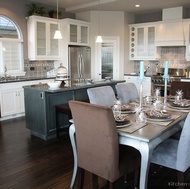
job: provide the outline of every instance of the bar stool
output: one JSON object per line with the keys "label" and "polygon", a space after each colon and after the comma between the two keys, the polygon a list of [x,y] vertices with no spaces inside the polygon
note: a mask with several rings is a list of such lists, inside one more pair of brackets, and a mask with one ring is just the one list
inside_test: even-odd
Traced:
{"label": "bar stool", "polygon": [[56,114],[56,134],[58,139],[59,137],[59,132],[61,129],[60,130],[59,119],[59,114],[67,115],[68,116],[68,124],[70,127],[71,123],[70,124],[69,120],[72,119],[72,116],[70,108],[68,104],[59,104],[61,105],[57,105],[55,106]]}

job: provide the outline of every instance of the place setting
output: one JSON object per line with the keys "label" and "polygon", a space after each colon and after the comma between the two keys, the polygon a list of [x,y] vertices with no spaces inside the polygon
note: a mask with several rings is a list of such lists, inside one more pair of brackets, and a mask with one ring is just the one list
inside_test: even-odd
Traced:
{"label": "place setting", "polygon": [[122,113],[122,107],[121,102],[120,100],[116,100],[114,103],[114,105],[112,107],[113,114],[115,119],[117,128],[127,127],[131,125],[132,123],[129,119],[129,117],[127,115],[123,114]]}
{"label": "place setting", "polygon": [[190,101],[183,98],[183,91],[181,90],[177,90],[176,93],[174,100],[175,101],[172,101],[168,102],[168,107],[173,109],[180,110],[184,110],[189,111],[190,109]]}

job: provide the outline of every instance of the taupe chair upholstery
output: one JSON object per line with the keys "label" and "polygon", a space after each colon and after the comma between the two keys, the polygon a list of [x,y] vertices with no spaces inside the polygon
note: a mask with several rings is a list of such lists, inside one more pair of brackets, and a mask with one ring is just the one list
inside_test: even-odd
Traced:
{"label": "taupe chair upholstery", "polygon": [[170,95],[175,95],[177,90],[182,90],[183,92],[183,97],[186,99],[190,99],[190,82],[173,81],[171,84],[170,90],[169,94],[170,92]]}
{"label": "taupe chair upholstery", "polygon": [[126,104],[134,101],[138,99],[139,98],[138,91],[134,83],[118,83],[116,86],[116,90],[118,98],[119,99],[121,100],[123,104]]}
{"label": "taupe chair upholstery", "polygon": [[110,107],[113,106],[115,101],[117,100],[113,89],[111,86],[101,86],[103,87],[99,87],[91,88],[87,89],[87,93],[89,98],[90,103],[100,105],[106,106]]}
{"label": "taupe chair upholstery", "polygon": [[[119,145],[118,133],[117,132],[115,120],[112,111],[110,107],[103,106],[87,103],[76,101],[68,101],[72,112],[76,133],[76,141],[78,161],[78,166],[79,170],[87,170],[93,174],[96,181],[94,185],[98,186],[97,185],[97,176],[104,178],[110,183],[110,189],[113,187],[113,182],[124,175],[125,173],[133,171],[135,169],[137,174],[140,164],[140,153],[135,149],[129,146]],[[79,174],[79,188],[83,188],[83,180],[84,172],[82,171],[82,174]]]}
{"label": "taupe chair upholstery", "polygon": [[184,176],[183,178],[184,174],[183,174],[190,166],[190,113],[189,113],[185,121],[179,140],[173,139],[171,138],[167,139],[157,146],[154,150],[152,155],[151,162],[156,164],[170,168],[178,171],[178,182],[183,184],[178,186],[180,187],[178,188],[183,188]]}

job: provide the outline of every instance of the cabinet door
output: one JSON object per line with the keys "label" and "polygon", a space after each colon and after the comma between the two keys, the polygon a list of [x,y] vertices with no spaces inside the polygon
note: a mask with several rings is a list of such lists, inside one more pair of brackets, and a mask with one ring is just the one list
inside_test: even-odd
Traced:
{"label": "cabinet door", "polygon": [[37,38],[36,36],[37,52],[37,56],[46,56],[47,48],[46,33],[47,28],[46,23],[40,22],[36,22],[36,34]]}
{"label": "cabinet door", "polygon": [[139,25],[137,26],[134,25],[130,27],[130,60],[153,60],[157,59],[157,50],[155,44],[155,25],[147,26],[142,25],[144,26]]}
{"label": "cabinet door", "polygon": [[28,30],[28,56],[30,60],[57,60],[61,57],[59,57],[60,53],[60,40],[56,39],[53,39],[54,34],[58,27],[58,23],[55,21],[51,19],[45,18],[39,18],[36,16],[30,16],[27,24]]}
{"label": "cabinet door", "polygon": [[21,113],[25,112],[24,96],[24,91],[25,90],[21,89],[16,91],[16,95],[17,99],[16,99],[17,101],[16,106],[17,104],[17,109],[16,107],[17,113]]}
{"label": "cabinet door", "polygon": [[19,113],[23,113],[25,111],[24,108],[24,94],[23,89],[16,89],[12,90],[6,90],[1,92],[1,116],[5,116],[12,115]]}
{"label": "cabinet door", "polygon": [[78,24],[70,24],[70,43],[79,44],[85,44],[85,45],[89,43],[89,27],[84,25],[85,26]]}
{"label": "cabinet door", "polygon": [[188,22],[186,26],[187,26],[187,30],[186,37],[187,35],[186,39],[187,37],[186,44],[186,60],[189,61],[190,61],[190,22]]}
{"label": "cabinet door", "polygon": [[54,38],[54,34],[58,27],[58,25],[53,23],[50,23],[49,28],[50,34],[47,36],[49,36],[49,40],[48,49],[49,52],[47,52],[48,56],[52,56],[54,57],[59,56],[59,43],[58,39],[54,39],[53,36]]}
{"label": "cabinet door", "polygon": [[16,106],[17,101],[17,97],[15,91],[11,90],[4,90],[6,91],[2,91],[1,94],[1,116],[5,116],[15,114],[16,112],[17,104]]}
{"label": "cabinet door", "polygon": [[77,25],[71,24],[70,25],[70,42],[73,43],[77,43],[78,41],[77,29]]}
{"label": "cabinet door", "polygon": [[88,32],[89,28],[88,30],[89,27],[85,26],[81,26],[80,29],[80,37],[81,41],[79,42],[86,44],[88,44]]}

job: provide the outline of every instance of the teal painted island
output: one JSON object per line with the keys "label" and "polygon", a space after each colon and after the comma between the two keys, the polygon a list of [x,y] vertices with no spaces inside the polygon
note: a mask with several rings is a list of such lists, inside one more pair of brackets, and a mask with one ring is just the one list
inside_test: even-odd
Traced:
{"label": "teal painted island", "polygon": [[[52,139],[56,137],[56,111],[55,109],[56,105],[67,104],[69,100],[88,101],[87,89],[89,88],[109,85],[115,90],[115,85],[118,83],[125,82],[124,80],[116,81],[113,80],[109,81],[98,81],[91,84],[78,84],[70,82],[66,85],[60,86],[61,87],[52,91],[47,84],[43,84],[24,86],[25,113],[26,127],[30,130],[31,134],[44,140]],[[69,128],[69,119],[67,115],[61,115],[59,121],[62,125],[60,126],[63,128]]]}

